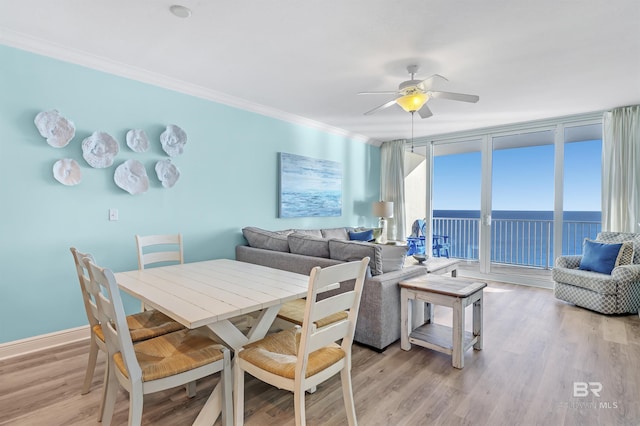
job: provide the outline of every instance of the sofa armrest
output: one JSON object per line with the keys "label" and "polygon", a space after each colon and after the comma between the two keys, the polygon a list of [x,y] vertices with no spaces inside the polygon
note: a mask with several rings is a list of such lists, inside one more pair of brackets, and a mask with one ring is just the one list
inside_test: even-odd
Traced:
{"label": "sofa armrest", "polygon": [[581,255],[573,255],[569,256],[561,256],[556,259],[556,265],[554,266],[561,268],[576,269],[579,267],[582,257]]}
{"label": "sofa armrest", "polygon": [[397,340],[400,336],[400,290],[398,283],[403,280],[426,274],[426,268],[417,265],[406,267],[398,271],[390,272],[367,278],[364,284],[356,329],[355,340],[380,350]]}

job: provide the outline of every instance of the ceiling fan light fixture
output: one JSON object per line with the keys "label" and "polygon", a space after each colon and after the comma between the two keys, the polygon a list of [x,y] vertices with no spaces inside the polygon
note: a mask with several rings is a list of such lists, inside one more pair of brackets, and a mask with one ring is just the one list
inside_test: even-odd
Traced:
{"label": "ceiling fan light fixture", "polygon": [[428,100],[429,98],[427,94],[420,92],[416,92],[399,97],[396,102],[401,108],[407,112],[414,112],[420,110]]}
{"label": "ceiling fan light fixture", "polygon": [[185,19],[190,17],[192,13],[190,9],[182,5],[171,5],[169,9],[171,13],[175,16],[180,18]]}

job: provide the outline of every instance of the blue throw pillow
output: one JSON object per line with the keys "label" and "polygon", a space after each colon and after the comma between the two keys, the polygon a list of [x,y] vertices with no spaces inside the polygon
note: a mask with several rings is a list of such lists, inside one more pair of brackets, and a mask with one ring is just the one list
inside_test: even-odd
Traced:
{"label": "blue throw pillow", "polygon": [[373,232],[372,228],[369,230],[359,232],[349,231],[349,236],[350,240],[365,241],[370,241],[374,239]]}
{"label": "blue throw pillow", "polygon": [[583,255],[578,269],[597,272],[605,274],[611,274],[622,246],[622,244],[607,244],[585,239],[583,247]]}

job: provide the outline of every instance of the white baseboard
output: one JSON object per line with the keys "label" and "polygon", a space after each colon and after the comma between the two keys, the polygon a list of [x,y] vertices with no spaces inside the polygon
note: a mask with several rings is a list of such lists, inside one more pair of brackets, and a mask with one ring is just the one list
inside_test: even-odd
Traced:
{"label": "white baseboard", "polygon": [[90,334],[88,325],[80,327],[64,330],[5,343],[0,345],[0,360],[11,358],[71,343],[82,340],[89,339]]}

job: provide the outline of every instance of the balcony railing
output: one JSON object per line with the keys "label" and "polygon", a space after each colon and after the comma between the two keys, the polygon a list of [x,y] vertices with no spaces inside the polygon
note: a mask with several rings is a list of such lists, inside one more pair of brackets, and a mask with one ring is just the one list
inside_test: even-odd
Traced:
{"label": "balcony railing", "polygon": [[[547,269],[553,267],[555,256],[553,252],[553,220],[503,219],[493,219],[491,230],[491,262],[501,264],[543,268]],[[479,219],[438,217],[433,219],[433,234],[449,236],[449,249],[450,257],[471,260],[479,260]],[[577,221],[563,221],[563,234],[562,255],[568,255],[581,254],[584,237],[594,239],[601,228],[601,224],[597,222]]]}

